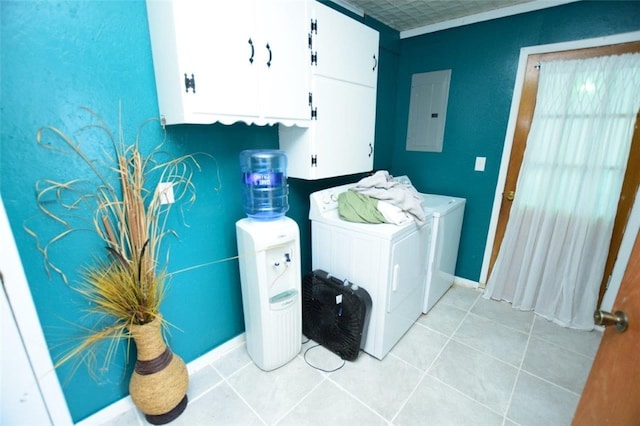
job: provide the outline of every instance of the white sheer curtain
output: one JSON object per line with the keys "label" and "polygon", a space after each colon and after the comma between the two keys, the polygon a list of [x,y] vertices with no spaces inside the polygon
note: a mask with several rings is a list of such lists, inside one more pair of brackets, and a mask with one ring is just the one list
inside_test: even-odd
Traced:
{"label": "white sheer curtain", "polygon": [[589,330],[594,328],[593,318],[609,246],[616,210],[629,152],[636,114],[640,106],[640,53],[588,59],[541,63],[536,105],[511,211],[503,241],[483,297],[509,301],[516,309],[531,310],[563,326]]}

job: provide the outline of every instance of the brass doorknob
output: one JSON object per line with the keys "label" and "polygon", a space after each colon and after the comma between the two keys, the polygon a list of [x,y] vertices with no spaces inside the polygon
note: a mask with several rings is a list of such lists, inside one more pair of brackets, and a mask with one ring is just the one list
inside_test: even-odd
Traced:
{"label": "brass doorknob", "polygon": [[515,191],[509,191],[506,196],[506,199],[509,201],[513,201],[515,196]]}
{"label": "brass doorknob", "polygon": [[620,333],[624,332],[628,327],[628,318],[625,312],[621,311],[616,311],[615,314],[600,310],[594,311],[594,321],[596,325],[609,326],[615,326],[616,331]]}

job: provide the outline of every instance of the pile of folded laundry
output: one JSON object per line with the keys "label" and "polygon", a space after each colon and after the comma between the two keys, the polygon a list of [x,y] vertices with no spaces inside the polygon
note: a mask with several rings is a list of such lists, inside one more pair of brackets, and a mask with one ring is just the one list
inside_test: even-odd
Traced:
{"label": "pile of folded laundry", "polygon": [[424,224],[425,214],[422,205],[422,198],[412,184],[398,182],[391,177],[388,172],[383,170],[360,180],[355,186],[340,194],[338,200],[338,208],[340,217],[347,221],[375,224],[380,223],[389,223],[402,225],[414,220],[418,225]]}

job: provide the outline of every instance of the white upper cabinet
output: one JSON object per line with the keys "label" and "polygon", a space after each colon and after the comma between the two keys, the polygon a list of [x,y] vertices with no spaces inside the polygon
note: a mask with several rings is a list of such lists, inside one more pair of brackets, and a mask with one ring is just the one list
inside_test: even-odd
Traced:
{"label": "white upper cabinet", "polygon": [[166,124],[206,124],[218,121],[227,124],[239,121],[258,124],[308,125],[310,117],[309,105],[310,69],[308,35],[310,31],[305,2],[297,0],[237,0],[231,1],[209,0],[146,0],[160,113]]}
{"label": "white upper cabinet", "polygon": [[309,12],[314,28],[311,33],[312,61],[311,103],[313,118],[308,128],[279,126],[280,148],[286,152],[288,157],[287,173],[289,177],[313,180],[371,171],[373,167],[378,61],[379,33],[361,23],[317,2],[309,2]]}
{"label": "white upper cabinet", "polygon": [[293,127],[279,127],[280,148],[286,152],[288,157],[287,173],[289,177],[313,180],[371,171],[373,166],[376,91],[368,87],[317,75],[314,79],[313,94],[313,105],[317,112],[317,120],[313,120],[309,128]]}
{"label": "white upper cabinet", "polygon": [[377,74],[379,43],[379,36],[378,32],[320,3],[314,2],[310,6],[310,13],[312,21],[315,25],[315,29],[312,33],[313,70],[314,74],[373,87],[377,87]]}

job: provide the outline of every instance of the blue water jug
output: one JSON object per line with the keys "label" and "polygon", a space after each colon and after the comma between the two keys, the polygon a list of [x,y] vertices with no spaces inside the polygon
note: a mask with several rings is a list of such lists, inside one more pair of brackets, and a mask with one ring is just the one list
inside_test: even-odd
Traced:
{"label": "blue water jug", "polygon": [[285,215],[289,209],[288,198],[288,188],[286,171],[287,163],[287,158],[284,151],[276,150],[263,149],[259,150],[245,150],[240,153],[240,161],[243,185],[243,208],[248,217],[259,220],[274,220]]}

